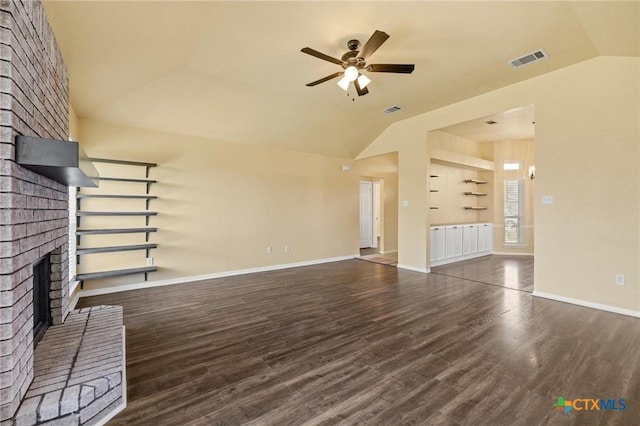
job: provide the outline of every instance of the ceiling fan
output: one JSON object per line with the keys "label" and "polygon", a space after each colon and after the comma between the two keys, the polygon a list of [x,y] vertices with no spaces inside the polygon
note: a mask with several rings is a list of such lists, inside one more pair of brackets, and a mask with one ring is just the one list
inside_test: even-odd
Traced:
{"label": "ceiling fan", "polygon": [[347,44],[349,51],[342,55],[341,59],[334,58],[308,47],[301,49],[302,52],[318,58],[341,66],[344,71],[337,72],[323,78],[305,85],[311,87],[330,80],[340,76],[343,78],[337,83],[343,90],[347,91],[351,82],[353,82],[358,96],[366,95],[370,91],[365,87],[372,81],[361,72],[364,71],[373,72],[404,73],[411,74],[414,70],[415,64],[367,64],[366,61],[390,36],[382,31],[376,30],[359,51],[360,43],[358,40],[349,40]]}

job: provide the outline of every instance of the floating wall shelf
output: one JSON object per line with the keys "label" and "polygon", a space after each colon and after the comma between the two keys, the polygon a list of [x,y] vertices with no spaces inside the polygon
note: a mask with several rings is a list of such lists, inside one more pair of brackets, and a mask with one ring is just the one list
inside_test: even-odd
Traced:
{"label": "floating wall shelf", "polygon": [[[99,177],[98,181],[130,183],[135,184],[146,184],[145,194],[122,194],[78,193],[76,202],[78,222],[79,226],[81,217],[120,216],[140,216],[145,218],[145,226],[137,228],[112,228],[76,229],[77,246],[76,253],[77,262],[79,265],[81,256],[95,254],[134,251],[144,251],[147,259],[150,257],[150,250],[157,248],[157,244],[148,242],[150,233],[157,232],[157,228],[149,227],[149,220],[151,216],[157,216],[157,212],[149,210],[151,200],[158,198],[149,194],[151,185],[158,181],[149,179],[149,169],[158,165],[154,163],[97,158],[89,158],[93,163],[105,163],[128,166],[145,167],[145,179],[122,177]],[[86,247],[81,246],[81,237],[91,235],[135,234],[136,233],[144,234],[144,243],[129,245],[121,245]],[[81,209],[81,202],[88,199],[103,200],[98,203],[113,199],[138,200],[144,201],[144,209],[133,211],[90,211]],[[156,266],[149,265],[143,267],[116,269],[93,272],[78,273],[76,278],[81,284],[82,289],[84,280],[90,280],[136,274],[143,274],[146,282],[148,273],[158,271]]]}
{"label": "floating wall shelf", "polygon": [[464,182],[467,183],[483,184],[487,184],[489,182],[475,179],[465,179]]}
{"label": "floating wall shelf", "polygon": [[486,210],[489,208],[487,207],[481,207],[471,206],[467,206],[463,208],[466,210]]}
{"label": "floating wall shelf", "polygon": [[464,192],[464,195],[481,196],[486,196],[487,194],[488,193],[474,192]]}

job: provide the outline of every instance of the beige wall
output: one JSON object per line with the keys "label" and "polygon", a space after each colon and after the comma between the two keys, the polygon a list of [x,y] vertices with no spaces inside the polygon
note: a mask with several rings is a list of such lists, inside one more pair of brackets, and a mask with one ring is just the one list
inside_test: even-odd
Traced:
{"label": "beige wall", "polygon": [[70,104],[69,106],[69,135],[72,139],[77,141],[79,136],[79,121],[74,109]]}
{"label": "beige wall", "polygon": [[[89,156],[155,162],[159,165],[151,170],[150,178],[158,180],[150,192],[160,198],[151,202],[151,209],[160,212],[149,224],[161,230],[150,238],[160,246],[151,252],[160,271],[150,274],[150,281],[352,255],[358,255],[358,171],[342,172],[342,164],[353,164],[353,160],[256,146],[226,143],[219,141],[123,127],[80,119],[80,141]],[[110,267],[124,268],[144,265],[144,252],[131,252],[122,254],[94,255],[83,256],[80,271]],[[85,289],[142,281],[142,276],[131,276],[102,282],[86,282]],[[141,218],[126,219],[115,218],[115,225],[140,226],[144,224]],[[140,186],[108,187],[109,192],[143,191]],[[135,236],[118,236],[116,243],[136,243]],[[121,169],[112,173],[135,175],[142,171],[129,167],[129,171]],[[128,209],[126,205],[110,202],[106,209]],[[95,164],[102,172],[109,171],[107,165]],[[284,253],[285,244],[291,245],[291,253]],[[90,222],[83,219],[82,227],[93,226]],[[271,254],[265,253],[268,245],[274,247]],[[91,243],[99,244],[96,237]]]}
{"label": "beige wall", "polygon": [[[599,57],[566,68],[476,97],[394,124],[385,130],[358,158],[399,151],[399,186],[400,200],[404,200],[404,194],[424,194],[425,182],[415,175],[420,166],[413,161],[408,170],[403,171],[405,158],[425,158],[429,131],[521,106],[534,104],[536,109],[536,138],[535,151],[537,175],[534,188],[535,240],[535,291],[562,297],[640,312],[640,192],[640,128],[638,124],[640,113],[640,59],[629,57]],[[417,208],[410,216],[399,214],[399,257],[417,268],[425,264],[420,254],[427,251],[428,243],[425,226],[417,218],[426,215],[426,203],[416,201]],[[616,286],[613,279],[615,273],[625,273],[626,286]],[[541,195],[554,195],[555,202],[552,206],[541,205]],[[403,257],[407,250],[419,254]]]}
{"label": "beige wall", "polygon": [[[472,179],[485,180],[491,173],[485,174],[461,163],[456,164],[450,163],[444,164],[432,155],[435,150],[443,150],[449,153],[461,154],[453,157],[452,162],[457,157],[470,162],[476,158],[481,158],[479,145],[477,142],[441,131],[432,131],[428,133],[429,175],[438,175],[429,179],[429,190],[428,195],[430,207],[439,207],[435,209],[429,209],[429,224],[434,225],[440,225],[460,223],[474,223],[481,220],[492,222],[490,212],[485,211],[465,210],[464,206],[485,206],[492,211],[491,199],[487,196],[480,197],[464,195],[464,192],[483,192],[490,193],[493,188],[491,184],[479,185],[462,182],[466,179]],[[429,192],[433,189],[438,192]]]}
{"label": "beige wall", "polygon": [[380,250],[387,253],[397,251],[398,221],[398,158],[397,153],[390,153],[390,154],[374,157],[356,162],[356,168],[362,179],[371,181],[382,180],[382,185],[381,189],[383,198],[382,208],[381,233],[381,246]]}
{"label": "beige wall", "polygon": [[[484,155],[493,159],[495,164],[493,192],[494,214],[494,251],[498,253],[521,254],[534,254],[534,198],[535,180],[529,179],[528,174],[529,166],[535,165],[535,142],[531,139],[524,140],[510,140],[481,143],[479,148]],[[524,244],[516,246],[504,244],[504,179],[523,179],[525,195],[524,200]],[[520,171],[505,171],[503,167],[505,161],[519,161],[522,165]]]}
{"label": "beige wall", "polygon": [[[535,290],[634,310],[640,311],[640,257],[638,236],[640,232],[640,181],[638,171],[640,167],[640,64],[638,58],[601,58],[559,71],[540,78],[536,98],[536,153],[535,208],[536,237]],[[626,286],[618,286],[613,283],[616,273],[626,274]],[[541,205],[542,195],[553,195],[554,205]]]}

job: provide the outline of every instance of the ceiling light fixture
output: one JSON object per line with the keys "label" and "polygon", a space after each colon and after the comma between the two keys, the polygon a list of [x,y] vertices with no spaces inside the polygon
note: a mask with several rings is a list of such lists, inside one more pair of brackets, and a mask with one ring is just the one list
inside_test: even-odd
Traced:
{"label": "ceiling light fixture", "polygon": [[352,82],[356,80],[358,77],[359,73],[357,68],[353,66],[350,66],[345,69],[344,74],[344,78],[348,79],[348,81]]}
{"label": "ceiling light fixture", "polygon": [[369,78],[364,75],[360,75],[357,79],[358,84],[362,90],[363,89],[372,81]]}
{"label": "ceiling light fixture", "polygon": [[346,76],[345,76],[337,82],[338,86],[340,86],[343,90],[348,91],[349,86],[350,82]]}
{"label": "ceiling light fixture", "polygon": [[[345,69],[342,77],[337,84],[344,90],[348,92],[349,84],[357,79],[358,79],[359,73],[358,69],[354,66],[350,66]],[[360,80],[357,81],[360,83]]]}

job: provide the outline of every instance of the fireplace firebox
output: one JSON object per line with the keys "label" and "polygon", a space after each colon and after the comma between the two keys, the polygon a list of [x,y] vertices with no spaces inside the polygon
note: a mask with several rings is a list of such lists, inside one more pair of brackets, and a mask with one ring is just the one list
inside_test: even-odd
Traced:
{"label": "fireplace firebox", "polygon": [[51,283],[51,269],[50,254],[47,254],[36,262],[33,267],[33,311],[34,325],[33,329],[34,343],[34,348],[44,335],[45,332],[52,322],[49,295]]}

